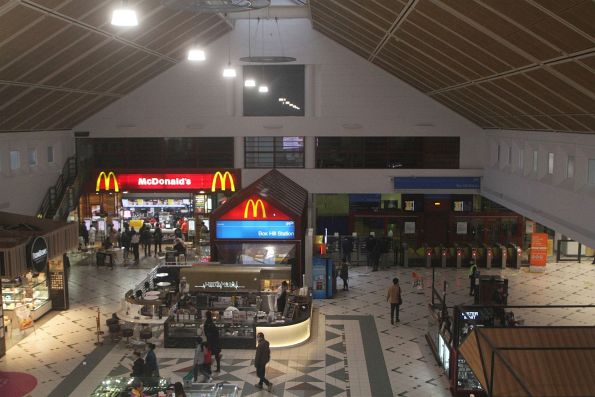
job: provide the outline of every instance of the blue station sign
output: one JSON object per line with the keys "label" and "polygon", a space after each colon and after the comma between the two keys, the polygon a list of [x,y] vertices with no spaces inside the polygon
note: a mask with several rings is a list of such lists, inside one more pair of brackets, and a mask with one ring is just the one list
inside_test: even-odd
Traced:
{"label": "blue station sign", "polygon": [[287,239],[291,240],[295,239],[295,221],[279,220],[281,221],[271,220],[218,220],[216,223],[216,233],[218,239]]}

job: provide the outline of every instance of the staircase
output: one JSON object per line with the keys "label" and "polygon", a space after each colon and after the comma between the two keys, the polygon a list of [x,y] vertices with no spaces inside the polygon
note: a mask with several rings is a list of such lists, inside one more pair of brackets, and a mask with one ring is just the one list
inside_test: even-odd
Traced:
{"label": "staircase", "polygon": [[76,157],[73,156],[68,158],[55,185],[49,188],[41,204],[37,213],[37,217],[41,218],[59,220],[66,220],[69,212],[76,207],[82,190],[82,186],[84,182],[83,173],[78,172],[77,162]]}

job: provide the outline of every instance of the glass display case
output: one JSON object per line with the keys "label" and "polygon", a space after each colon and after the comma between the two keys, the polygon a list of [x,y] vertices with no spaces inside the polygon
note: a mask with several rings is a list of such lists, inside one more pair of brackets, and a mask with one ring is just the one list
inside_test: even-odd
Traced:
{"label": "glass display case", "polygon": [[30,283],[19,284],[15,283],[3,283],[2,290],[2,302],[4,311],[12,311],[21,306],[26,306],[31,312],[32,319],[36,320],[51,309],[51,302],[49,298],[49,291],[46,278],[40,274],[38,277],[34,277]]}
{"label": "glass display case", "polygon": [[139,382],[143,382],[143,392],[147,395],[153,396],[162,395],[166,395],[170,383],[168,379],[153,377],[136,377],[132,378],[128,377],[106,377],[90,396],[92,397],[113,397],[130,396],[134,385]]}

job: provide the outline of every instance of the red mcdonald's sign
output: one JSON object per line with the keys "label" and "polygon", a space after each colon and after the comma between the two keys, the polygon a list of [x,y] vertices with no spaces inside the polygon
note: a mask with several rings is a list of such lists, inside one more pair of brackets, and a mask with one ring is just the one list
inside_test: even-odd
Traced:
{"label": "red mcdonald's sign", "polygon": [[292,220],[292,218],[266,200],[257,195],[255,195],[245,199],[220,217],[223,220]]}
{"label": "red mcdonald's sign", "polygon": [[107,173],[103,171],[99,173],[99,174],[96,181],[96,192],[100,191],[102,180],[104,184],[103,190],[108,191],[110,190],[111,181],[113,178],[114,184],[114,190],[115,192],[119,192],[119,186],[117,178],[113,171],[110,171]]}
{"label": "red mcdonald's sign", "polygon": [[98,173],[96,184],[96,193],[101,190],[110,191],[113,179],[113,191],[117,192],[126,190],[131,191],[150,191],[169,190],[176,191],[185,190],[218,192],[219,191],[227,191],[236,192],[237,172],[234,170],[221,170],[223,171],[195,173],[117,173],[113,171],[102,171]]}
{"label": "red mcdonald's sign", "polygon": [[[245,205],[243,218],[248,219],[249,210],[252,209],[252,219],[267,219],[265,207],[263,201],[260,199],[252,200],[254,199],[249,199]],[[258,217],[258,209],[261,208],[261,218]]]}

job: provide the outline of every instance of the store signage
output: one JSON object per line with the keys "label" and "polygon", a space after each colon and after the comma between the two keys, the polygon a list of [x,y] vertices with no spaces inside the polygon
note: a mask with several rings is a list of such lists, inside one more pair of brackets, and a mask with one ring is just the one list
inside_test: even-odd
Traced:
{"label": "store signage", "polygon": [[259,218],[258,213],[259,215],[259,208],[261,209],[260,216],[261,219],[266,219],[266,212],[264,204],[261,199],[254,200],[250,198],[245,205],[244,212],[244,219],[248,218],[249,211],[251,208],[252,218],[257,219]]}
{"label": "store signage", "polygon": [[480,189],[481,177],[393,177],[394,188],[399,190],[406,189]]}
{"label": "store signage", "polygon": [[219,219],[232,220],[292,220],[292,218],[282,211],[264,199],[257,195],[249,197],[232,208],[222,215]]}
{"label": "store signage", "polygon": [[29,245],[28,252],[28,256],[29,262],[34,270],[38,272],[45,272],[47,268],[48,262],[48,248],[46,240],[44,237],[39,236],[34,238]]}
{"label": "store signage", "polygon": [[146,190],[152,191],[159,190],[210,190],[211,192],[222,191],[228,191],[235,192],[236,188],[236,181],[233,173],[229,171],[218,171],[214,173],[167,173],[133,174],[123,173],[116,175],[115,171],[101,171],[98,175],[96,182],[96,193],[102,190],[117,192],[127,190],[133,191]]}
{"label": "store signage", "polygon": [[197,288],[204,288],[202,289],[211,288],[215,288],[220,289],[227,288],[236,289],[245,288],[244,286],[240,286],[238,281],[206,281],[199,285],[194,286]]}
{"label": "store signage", "polygon": [[468,311],[462,313],[464,319],[474,320],[478,319],[479,315],[479,312],[477,311]]}
{"label": "store signage", "polygon": [[216,224],[217,239],[295,239],[295,221],[259,220],[255,221],[251,220],[240,221],[228,220],[218,220]]}
{"label": "store signage", "polygon": [[119,188],[118,181],[113,171],[109,171],[106,175],[106,172],[102,171],[98,176],[96,182],[96,192],[100,191],[101,185],[102,180],[104,185],[103,190],[108,191],[110,190],[110,183],[113,177],[114,185],[114,190],[115,192],[119,192]]}
{"label": "store signage", "polygon": [[543,271],[546,265],[547,259],[547,255],[548,233],[532,233],[531,236],[530,261],[530,271]]}

